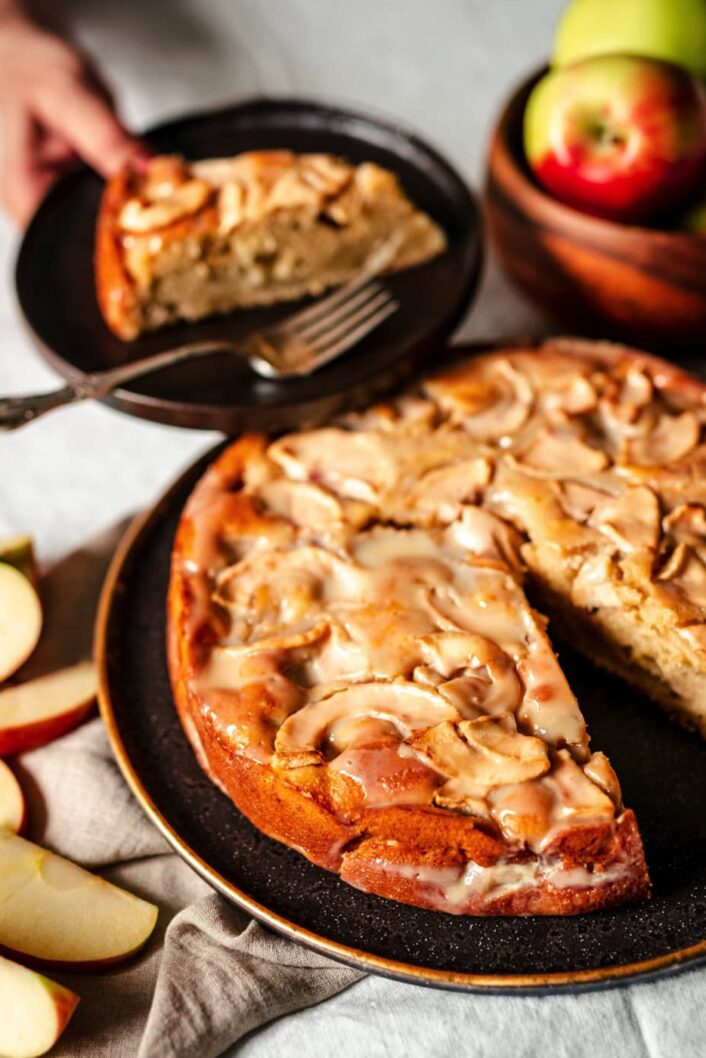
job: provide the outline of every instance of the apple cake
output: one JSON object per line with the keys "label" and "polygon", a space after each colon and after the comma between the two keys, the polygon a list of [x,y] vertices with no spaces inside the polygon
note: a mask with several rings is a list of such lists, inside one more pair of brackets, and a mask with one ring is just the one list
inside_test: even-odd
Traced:
{"label": "apple cake", "polygon": [[447,241],[441,228],[407,199],[395,174],[370,161],[355,166],[329,154],[298,154],[282,150],[248,152],[234,157],[188,162],[176,156],[158,156],[145,163],[126,167],[109,181],[104,193],[97,226],[96,267],[98,301],[107,325],[120,339],[127,340],[177,320],[195,320],[215,314],[317,294],[358,274],[381,245],[394,242],[389,272],[421,264],[444,250]]}
{"label": "apple cake", "polygon": [[175,541],[168,604],[170,674],[183,726],[205,771],[261,830],[362,889],[420,906],[462,914],[567,914],[602,908],[648,895],[649,881],[635,816],[622,805],[619,783],[604,753],[590,751],[584,719],[547,636],[545,615],[591,659],[635,684],[687,725],[706,733],[706,387],[662,360],[620,346],[565,339],[494,350],[458,360],[390,402],[316,428],[273,438],[248,434],[229,446],[198,483],[182,514]]}

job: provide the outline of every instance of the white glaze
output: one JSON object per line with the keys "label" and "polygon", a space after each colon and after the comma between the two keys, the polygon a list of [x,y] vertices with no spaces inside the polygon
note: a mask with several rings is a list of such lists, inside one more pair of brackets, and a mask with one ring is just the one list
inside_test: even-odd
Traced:
{"label": "white glaze", "polygon": [[424,865],[401,864],[379,857],[375,862],[385,873],[420,882],[428,898],[436,909],[454,913],[463,913],[468,905],[479,900],[490,903],[522,890],[547,885],[557,890],[595,888],[615,881],[629,873],[630,865],[618,860],[602,871],[592,871],[580,866],[566,868],[558,858],[538,859],[524,862],[500,861],[487,867],[471,861],[462,866],[432,867]]}

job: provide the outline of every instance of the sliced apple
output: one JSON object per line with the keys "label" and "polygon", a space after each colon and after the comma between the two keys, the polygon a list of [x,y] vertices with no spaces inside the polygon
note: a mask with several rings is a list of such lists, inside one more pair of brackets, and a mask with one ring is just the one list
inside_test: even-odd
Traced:
{"label": "sliced apple", "polygon": [[46,1053],[55,1043],[67,1025],[79,1001],[79,996],[68,989],[36,972],[0,956],[0,1053],[6,1058],[35,1058]]}
{"label": "sliced apple", "polygon": [[92,662],[86,661],[32,680],[0,690],[0,756],[29,750],[58,737],[77,725],[87,714],[94,704],[97,687],[96,669]]}
{"label": "sliced apple", "polygon": [[0,682],[11,675],[28,659],[37,644],[42,626],[42,612],[39,598],[36,591],[28,578],[12,565],[0,561]]}
{"label": "sliced apple", "polygon": [[158,917],[157,907],[88,872],[79,866],[8,831],[0,831],[0,948],[22,960],[75,970],[96,969],[125,959],[140,949],[152,933]]}
{"label": "sliced apple", "polygon": [[0,760],[0,827],[8,830],[13,833],[22,833],[25,827],[27,818],[25,801],[19,782],[11,769],[4,761]]}
{"label": "sliced apple", "polygon": [[32,537],[22,534],[17,534],[12,536],[0,539],[0,562],[11,565],[24,575],[36,586],[38,574]]}

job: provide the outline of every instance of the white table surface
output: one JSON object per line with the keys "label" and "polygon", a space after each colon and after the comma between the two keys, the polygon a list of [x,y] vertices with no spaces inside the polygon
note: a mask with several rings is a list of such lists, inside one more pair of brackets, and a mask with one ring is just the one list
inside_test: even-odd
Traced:
{"label": "white table surface", "polygon": [[[372,106],[404,119],[445,152],[474,185],[479,186],[490,121],[513,83],[545,58],[562,0],[348,0],[123,0],[115,2],[76,0],[67,6],[78,33],[114,85],[126,116],[137,127],[193,109],[262,93],[327,97]],[[237,1052],[247,1056],[343,1054],[387,1058],[460,1054],[495,1058],[548,1055],[694,1056],[706,1053],[705,975],[690,973],[658,983],[579,997],[536,999],[462,996],[370,978],[323,1005],[289,1017],[250,1037]],[[149,504],[167,482],[216,439],[209,435],[140,422],[94,404],[57,412],[26,429],[0,439],[0,533],[24,530],[35,535],[41,559],[50,562],[125,514]],[[51,388],[58,378],[40,359],[24,329],[15,301],[12,274],[18,237],[4,218],[0,219],[0,394]],[[474,309],[459,332],[465,336],[495,336],[536,331],[544,326],[525,301],[508,289],[491,262]]]}

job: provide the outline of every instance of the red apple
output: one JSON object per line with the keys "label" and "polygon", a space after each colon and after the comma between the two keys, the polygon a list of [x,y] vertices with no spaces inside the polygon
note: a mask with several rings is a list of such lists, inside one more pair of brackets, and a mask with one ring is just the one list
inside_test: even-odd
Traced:
{"label": "red apple", "polygon": [[0,1051],[5,1058],[36,1058],[50,1050],[65,1028],[79,1001],[79,997],[70,990],[32,970],[0,957]]}
{"label": "red apple", "polygon": [[30,580],[14,566],[0,561],[0,682],[13,674],[29,657],[38,642],[42,626],[42,610],[38,595]]}
{"label": "red apple", "polygon": [[702,84],[684,69],[662,61],[627,55],[606,55],[585,60],[548,74],[536,85],[529,98],[524,119],[524,143],[528,161],[539,182],[563,202],[587,212],[625,222],[641,222],[680,205],[703,179],[706,169],[706,93]]}
{"label": "red apple", "polygon": [[84,719],[94,706],[97,687],[96,671],[92,662],[86,661],[19,684],[0,689],[0,757],[36,748],[68,732]]}

